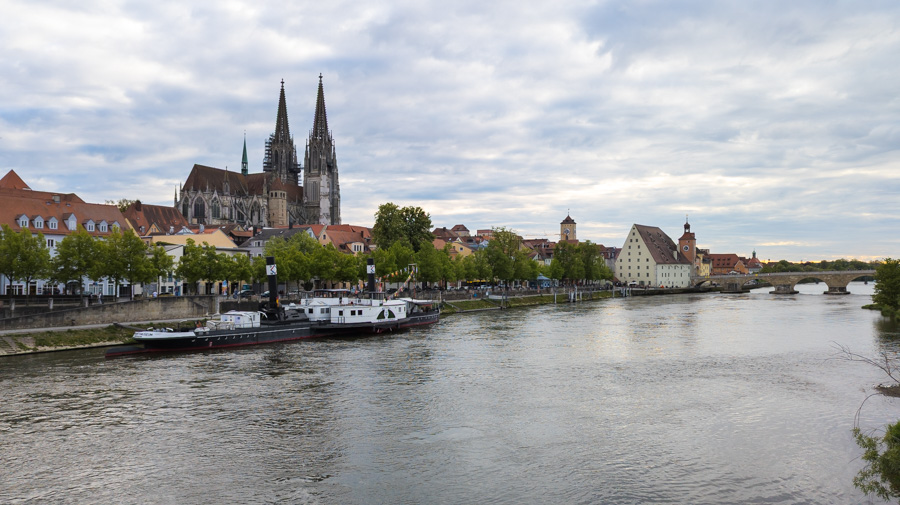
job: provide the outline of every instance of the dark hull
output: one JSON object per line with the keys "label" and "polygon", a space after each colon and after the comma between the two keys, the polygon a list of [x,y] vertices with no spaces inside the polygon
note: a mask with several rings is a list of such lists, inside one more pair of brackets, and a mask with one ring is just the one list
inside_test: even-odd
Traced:
{"label": "dark hull", "polygon": [[417,313],[401,321],[352,324],[319,324],[307,322],[276,325],[265,325],[255,328],[232,330],[213,331],[201,336],[179,337],[144,341],[134,345],[110,348],[106,353],[106,358],[137,354],[194,351],[237,347],[293,341],[305,339],[366,334],[378,334],[404,330],[411,327],[433,324],[439,320],[439,312],[436,310],[422,313]]}

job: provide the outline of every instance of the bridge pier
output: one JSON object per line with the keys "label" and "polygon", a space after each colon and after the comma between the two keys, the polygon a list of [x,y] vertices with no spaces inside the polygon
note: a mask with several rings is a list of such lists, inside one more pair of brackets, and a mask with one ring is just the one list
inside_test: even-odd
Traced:
{"label": "bridge pier", "polygon": [[826,295],[846,295],[850,294],[846,287],[847,286],[841,287],[836,286],[834,287],[829,286],[828,290],[823,293]]}
{"label": "bridge pier", "polygon": [[722,282],[721,293],[743,293],[742,283],[738,282]]}
{"label": "bridge pier", "polygon": [[794,289],[794,285],[790,284],[774,284],[775,290],[770,293],[780,295],[786,295],[797,294],[800,292]]}

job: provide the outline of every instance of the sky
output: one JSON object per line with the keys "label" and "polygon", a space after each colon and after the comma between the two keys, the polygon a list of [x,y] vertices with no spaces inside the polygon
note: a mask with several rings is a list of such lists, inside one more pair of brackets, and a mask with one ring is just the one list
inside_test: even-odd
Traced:
{"label": "sky", "polygon": [[900,256],[900,1],[734,1],[471,1],[261,2],[257,1],[181,2],[0,0],[0,45],[0,177],[12,168],[35,190],[71,192],[92,203],[124,198],[168,206],[195,163],[239,171],[245,134],[251,172],[261,172],[265,139],[273,132],[283,78],[292,135],[301,154],[312,125],[319,74],[323,76],[329,126],[335,138],[344,223],[371,226],[380,203],[423,207],[436,227],[464,224],[471,230],[503,226],[529,238],[559,239],[559,223],[569,214],[577,223],[577,238],[620,248],[633,223],[660,227],[677,241],[687,217],[702,249],[774,260],[873,259]]}

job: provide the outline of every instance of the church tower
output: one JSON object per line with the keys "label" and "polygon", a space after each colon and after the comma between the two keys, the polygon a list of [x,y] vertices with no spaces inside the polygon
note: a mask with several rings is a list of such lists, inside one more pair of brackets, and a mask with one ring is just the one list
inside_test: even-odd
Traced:
{"label": "church tower", "polygon": [[332,135],[328,128],[322,79],[320,73],[313,127],[307,142],[303,168],[304,208],[307,224],[341,224],[340,209],[340,195],[335,148]]}
{"label": "church tower", "polygon": [[295,145],[289,129],[284,87],[284,83],[282,79],[275,131],[270,136],[265,145],[265,155],[263,165],[263,171],[271,176],[275,176],[286,184],[295,186],[299,184],[299,174],[301,169],[297,162],[297,157]]}

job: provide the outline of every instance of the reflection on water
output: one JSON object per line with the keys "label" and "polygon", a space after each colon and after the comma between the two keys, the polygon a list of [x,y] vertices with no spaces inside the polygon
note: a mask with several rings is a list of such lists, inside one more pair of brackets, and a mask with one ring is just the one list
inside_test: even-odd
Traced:
{"label": "reflection on water", "polygon": [[[868,302],[872,286],[851,284],[848,296],[823,296],[824,286],[801,285],[799,295],[777,296],[762,292],[641,298],[453,316],[430,328],[382,337],[315,341],[229,351],[104,360],[100,350],[57,353],[0,360],[0,464],[4,468],[1,503],[712,503],[866,503],[851,483],[860,463],[850,432],[857,407],[881,378],[877,369],[839,359],[835,343],[866,355],[896,349],[898,326],[858,307]],[[899,417],[897,400],[873,397],[862,411],[861,424],[875,428]]]}

